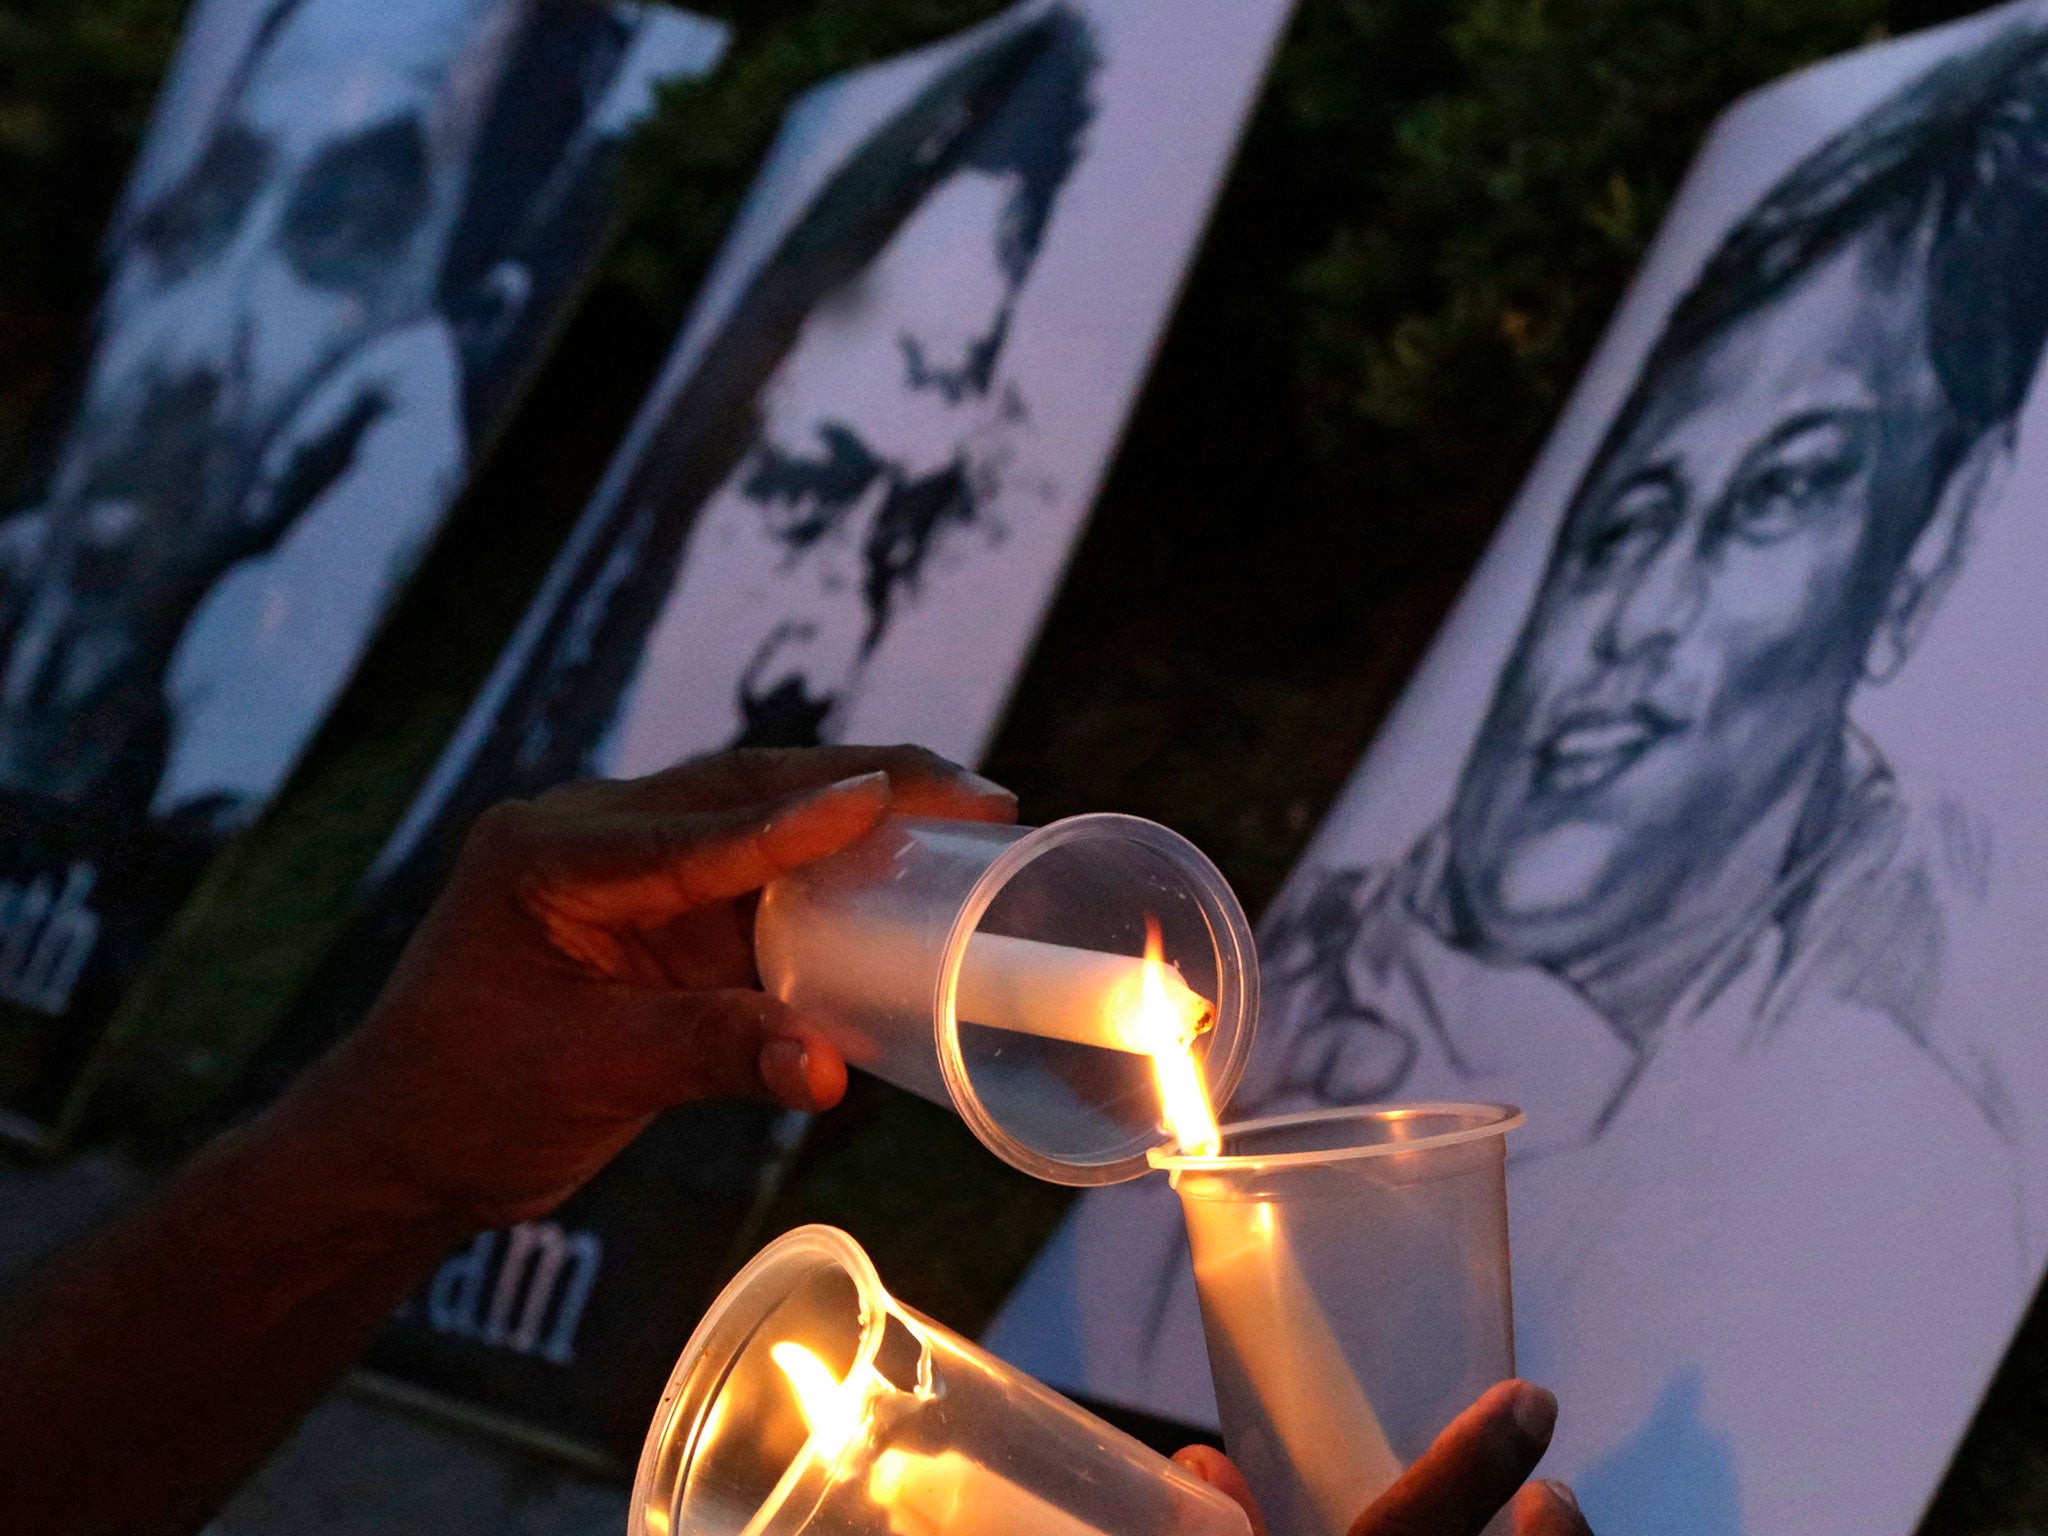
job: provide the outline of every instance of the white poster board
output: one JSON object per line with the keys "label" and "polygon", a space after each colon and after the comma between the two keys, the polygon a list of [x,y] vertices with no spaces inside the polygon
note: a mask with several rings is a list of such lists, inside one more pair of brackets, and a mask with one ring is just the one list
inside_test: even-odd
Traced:
{"label": "white poster board", "polygon": [[[2048,437],[2035,376],[2048,319],[2048,9],[2030,3],[1828,62],[1745,99],[1720,121],[1569,407],[1436,644],[1263,927],[1266,1014],[1237,1115],[1394,1098],[1512,1101],[1530,1116],[1510,1146],[1520,1369],[1562,1396],[1550,1471],[1572,1481],[1601,1533],[1908,1533],[1932,1492],[2031,1295],[2043,1258],[2043,994],[2048,991],[2048,719],[2036,682],[2048,665]],[[994,1348],[1059,1385],[1186,1419],[1214,1421],[1199,1324],[1172,1194],[1152,1180],[1087,1195],[991,1330]]]}

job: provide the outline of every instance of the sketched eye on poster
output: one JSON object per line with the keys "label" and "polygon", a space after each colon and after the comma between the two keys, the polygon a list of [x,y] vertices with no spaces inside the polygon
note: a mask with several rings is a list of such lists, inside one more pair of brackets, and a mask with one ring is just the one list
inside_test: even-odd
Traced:
{"label": "sketched eye on poster", "polygon": [[[366,1007],[481,809],[579,775],[637,776],[727,746],[910,741],[968,763],[980,757],[1029,650],[1135,398],[1289,7],[1285,0],[1035,0],[937,46],[829,81],[794,103],[660,380],[471,713],[369,877],[362,917],[330,958],[283,1046],[307,1052]],[[555,1218],[601,1259],[556,1353],[520,1352],[458,1310],[415,1307],[372,1353],[378,1368],[587,1440],[624,1421],[636,1445],[650,1396],[695,1314],[678,1302],[658,1314],[668,1347],[648,1345],[640,1299],[688,1275],[709,1287],[725,1254],[706,1234],[735,1228],[772,1153],[767,1112],[742,1125],[695,1111],[668,1118]],[[628,1409],[596,1426],[593,1403]]]}
{"label": "sketched eye on poster", "polygon": [[[477,0],[366,7],[343,0],[206,0],[194,12],[103,250],[107,277],[68,419],[34,481],[0,521],[0,997],[18,1008],[6,1032],[36,1031],[35,1018],[102,1014],[209,853],[259,812],[290,771],[548,340],[606,230],[617,151],[661,81],[705,73],[725,48],[723,25],[651,5]],[[48,1051],[10,1039],[0,1099],[34,1098]]]}
{"label": "sketched eye on poster", "polygon": [[[1392,1098],[1508,1100],[1530,1117],[1509,1154],[1521,1371],[1559,1390],[1564,1408],[1548,1469],[1572,1481],[1601,1532],[1907,1533],[1933,1493],[2040,1275],[2048,1194],[2039,1000],[2048,989],[2048,793],[2043,784],[2048,474],[2040,369],[2048,296],[2048,8],[2026,4],[1829,62],[1746,99],[1720,122],[1569,409],[1417,677],[1262,929],[1267,1014],[1237,1115]],[[993,1345],[1065,1386],[1193,1420],[1213,1414],[1191,1281],[1170,1193],[1152,1184],[1089,1194],[995,1323]]]}

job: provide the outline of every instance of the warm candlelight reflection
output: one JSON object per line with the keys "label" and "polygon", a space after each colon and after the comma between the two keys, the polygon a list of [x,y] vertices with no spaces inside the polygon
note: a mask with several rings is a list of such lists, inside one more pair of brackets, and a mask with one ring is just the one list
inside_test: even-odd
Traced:
{"label": "warm candlelight reflection", "polygon": [[[890,1536],[1064,1536],[1103,1536],[1097,1528],[1009,1481],[955,1448],[930,1455],[890,1446],[877,1452],[866,1476],[866,1497],[885,1510]],[[808,1447],[815,1456],[832,1463],[868,1430],[868,1404],[872,1393],[859,1390],[852,1377],[842,1383],[810,1349],[791,1340],[772,1345],[770,1356],[788,1379],[809,1435]]]}
{"label": "warm candlelight reflection", "polygon": [[815,1454],[828,1460],[838,1454],[861,1433],[866,1396],[843,1383],[810,1349],[791,1340],[774,1343],[769,1354],[791,1384]]}

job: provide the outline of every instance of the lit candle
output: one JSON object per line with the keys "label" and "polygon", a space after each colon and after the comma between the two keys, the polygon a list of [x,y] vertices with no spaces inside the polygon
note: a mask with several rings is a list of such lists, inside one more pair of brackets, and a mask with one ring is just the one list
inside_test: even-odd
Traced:
{"label": "lit candle", "polygon": [[[929,1455],[891,1446],[880,1451],[869,1466],[866,1481],[867,1496],[884,1510],[892,1536],[1105,1536],[1098,1528],[1006,1479],[954,1448]],[[871,1401],[887,1385],[871,1373],[865,1381],[840,1381],[810,1349],[791,1340],[774,1344],[770,1356],[788,1378],[809,1435],[809,1451],[830,1463],[872,1430]]]}
{"label": "lit candle", "polygon": [[[1221,1331],[1329,1530],[1339,1533],[1403,1470],[1374,1411],[1352,1372],[1319,1304],[1297,1265],[1268,1205],[1251,1206],[1249,1225],[1244,1204],[1183,1200],[1201,1305],[1210,1328]],[[1214,1157],[1223,1142],[1193,1052],[1184,1045],[1155,1052],[1154,1063],[1167,1128],[1187,1156]],[[1172,1006],[1162,989],[1159,935],[1155,923],[1148,927],[1143,1010],[1161,1014]]]}
{"label": "lit candle", "polygon": [[[1159,978],[1168,1008],[1141,1009],[1148,963],[1140,957],[979,931],[967,938],[956,975],[954,1013],[960,1021],[997,1029],[1149,1056],[1167,1043],[1192,1040],[1213,1026],[1215,1009],[1169,965]],[[784,917],[772,886],[762,909],[769,919],[758,933],[762,974],[772,992],[792,1001],[795,977],[831,978],[830,991],[854,998],[894,1000],[929,995],[928,957],[918,934],[905,925],[858,913],[835,914],[831,921],[815,921],[798,898],[783,894],[780,901],[794,904],[795,917]],[[791,933],[801,934],[801,957],[791,945]]]}
{"label": "lit candle", "polygon": [[985,1026],[1138,1054],[1154,1054],[1171,1045],[1182,1045],[1212,1026],[1215,1010],[1189,987],[1176,969],[1140,958],[977,931],[967,943],[958,974],[955,1013],[960,1020]]}
{"label": "lit candle", "polygon": [[1247,1379],[1284,1452],[1329,1532],[1344,1533],[1365,1507],[1394,1481],[1403,1468],[1310,1287],[1301,1273],[1270,1206],[1187,1199],[1183,1201],[1201,1307],[1213,1341],[1220,1332],[1237,1367]]}

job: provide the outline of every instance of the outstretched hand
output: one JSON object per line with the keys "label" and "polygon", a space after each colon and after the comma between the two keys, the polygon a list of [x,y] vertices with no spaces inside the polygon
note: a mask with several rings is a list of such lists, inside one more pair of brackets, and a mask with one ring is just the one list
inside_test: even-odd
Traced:
{"label": "outstretched hand", "polygon": [[762,1096],[798,1110],[829,1108],[845,1090],[845,1066],[830,1043],[757,984],[751,934],[753,893],[776,876],[845,847],[889,812],[992,822],[1015,820],[1010,793],[919,748],[843,748],[728,753],[634,781],[577,783],[489,810],[477,823],[450,879],[362,1028],[307,1076],[291,1109],[335,1129],[361,1174],[473,1227],[508,1224],[549,1211],[611,1158],[661,1110],[700,1098]]}
{"label": "outstretched hand", "polygon": [[[1489,1520],[1506,1507],[1513,1536],[1592,1536],[1569,1488],[1555,1480],[1526,1481],[1550,1442],[1557,1402],[1549,1392],[1523,1381],[1510,1380],[1491,1388],[1447,1427],[1423,1455],[1352,1523],[1348,1536],[1479,1536]],[[1206,1446],[1190,1446],[1173,1458],[1191,1473],[1231,1496],[1245,1508],[1256,1536],[1267,1536],[1262,1516],[1241,1473],[1224,1454]]]}

